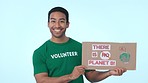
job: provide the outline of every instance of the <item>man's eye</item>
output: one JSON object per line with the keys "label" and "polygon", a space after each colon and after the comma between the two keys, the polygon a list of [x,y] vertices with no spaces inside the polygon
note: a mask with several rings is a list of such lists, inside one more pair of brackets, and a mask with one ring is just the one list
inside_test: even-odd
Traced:
{"label": "man's eye", "polygon": [[65,23],[65,21],[60,21],[61,23]]}
{"label": "man's eye", "polygon": [[55,23],[57,21],[53,21],[52,19],[51,23]]}

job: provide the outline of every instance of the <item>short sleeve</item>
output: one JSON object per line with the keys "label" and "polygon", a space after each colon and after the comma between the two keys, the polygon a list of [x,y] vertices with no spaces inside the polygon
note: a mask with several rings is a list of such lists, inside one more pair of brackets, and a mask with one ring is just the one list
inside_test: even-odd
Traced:
{"label": "short sleeve", "polygon": [[47,72],[48,74],[48,68],[47,68],[45,55],[41,54],[40,52],[34,51],[33,56],[33,63],[34,71],[34,75],[40,73]]}

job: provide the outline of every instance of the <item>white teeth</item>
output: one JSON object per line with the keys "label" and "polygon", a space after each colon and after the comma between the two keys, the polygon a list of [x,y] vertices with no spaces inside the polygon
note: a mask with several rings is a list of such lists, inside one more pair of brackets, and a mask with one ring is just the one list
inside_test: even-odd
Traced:
{"label": "white teeth", "polygon": [[55,32],[60,32],[60,29],[54,29]]}

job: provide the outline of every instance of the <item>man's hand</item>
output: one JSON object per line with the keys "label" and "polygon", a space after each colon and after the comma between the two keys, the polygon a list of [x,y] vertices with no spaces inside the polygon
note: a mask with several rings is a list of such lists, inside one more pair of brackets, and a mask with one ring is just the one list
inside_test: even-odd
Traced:
{"label": "man's hand", "polygon": [[124,68],[116,68],[114,69],[109,71],[109,73],[110,75],[119,76],[123,74],[125,71],[126,73],[126,69]]}
{"label": "man's hand", "polygon": [[87,67],[80,65],[82,66],[78,66],[74,67],[74,68],[73,72],[69,75],[71,77],[68,77],[72,80],[76,79],[81,75],[85,73],[85,68]]}

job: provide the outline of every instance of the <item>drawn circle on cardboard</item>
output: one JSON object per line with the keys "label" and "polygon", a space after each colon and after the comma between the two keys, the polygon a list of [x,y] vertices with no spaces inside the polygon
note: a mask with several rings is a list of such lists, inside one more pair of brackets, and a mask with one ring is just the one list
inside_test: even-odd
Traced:
{"label": "drawn circle on cardboard", "polygon": [[129,62],[130,58],[130,54],[126,52],[124,52],[120,54],[120,60],[125,64],[127,64]]}

